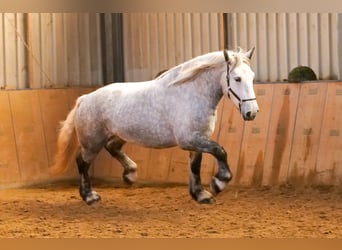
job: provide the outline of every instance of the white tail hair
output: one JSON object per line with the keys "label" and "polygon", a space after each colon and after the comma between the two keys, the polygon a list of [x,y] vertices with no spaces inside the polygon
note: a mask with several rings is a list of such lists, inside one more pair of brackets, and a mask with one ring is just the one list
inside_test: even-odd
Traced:
{"label": "white tail hair", "polygon": [[55,161],[53,166],[51,166],[49,172],[53,175],[57,175],[63,173],[74,159],[79,148],[79,145],[74,125],[74,118],[77,107],[78,107],[80,98],[76,102],[75,106],[73,108],[69,113],[65,121],[61,122],[61,129],[60,127],[57,143],[57,153],[55,157]]}

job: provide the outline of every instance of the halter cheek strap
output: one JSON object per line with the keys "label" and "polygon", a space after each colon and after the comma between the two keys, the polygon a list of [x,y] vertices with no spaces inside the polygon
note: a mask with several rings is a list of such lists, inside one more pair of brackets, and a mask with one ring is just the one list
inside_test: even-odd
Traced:
{"label": "halter cheek strap", "polygon": [[231,98],[230,96],[230,92],[239,102],[239,107],[241,107],[241,104],[244,102],[256,100],[256,98],[242,99],[233,91],[230,85],[229,72],[229,57],[227,51],[224,49],[223,51],[225,59],[227,66],[227,73],[226,77],[228,89],[228,97]]}

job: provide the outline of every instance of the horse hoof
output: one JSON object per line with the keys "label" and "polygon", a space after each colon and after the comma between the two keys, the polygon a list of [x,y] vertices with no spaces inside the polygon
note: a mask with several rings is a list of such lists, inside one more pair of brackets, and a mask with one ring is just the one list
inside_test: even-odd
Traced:
{"label": "horse hoof", "polygon": [[91,205],[96,202],[100,200],[101,200],[101,199],[100,195],[96,194],[98,193],[94,191],[90,191],[92,192],[88,194],[85,200],[85,201],[87,205]]}
{"label": "horse hoof", "polygon": [[215,203],[215,199],[212,197],[210,198],[206,198],[197,202],[200,204],[214,204]]}
{"label": "horse hoof", "polygon": [[210,192],[204,190],[204,191],[201,192],[198,197],[197,202],[201,204],[211,204],[215,203],[215,200],[213,196]]}
{"label": "horse hoof", "polygon": [[137,172],[135,171],[133,172],[129,172],[128,174],[124,174],[123,177],[124,182],[129,185],[131,185],[136,181],[137,177]]}
{"label": "horse hoof", "polygon": [[222,181],[215,177],[214,176],[210,185],[210,192],[215,196],[222,191],[225,187],[227,183],[227,182]]}

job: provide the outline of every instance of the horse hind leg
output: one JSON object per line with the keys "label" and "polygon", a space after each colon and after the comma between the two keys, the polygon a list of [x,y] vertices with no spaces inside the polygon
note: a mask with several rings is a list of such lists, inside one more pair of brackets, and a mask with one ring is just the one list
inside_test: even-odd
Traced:
{"label": "horse hind leg", "polygon": [[130,185],[134,183],[136,181],[137,177],[137,164],[132,160],[123,152],[121,150],[122,146],[127,142],[116,136],[114,136],[110,138],[105,146],[106,150],[115,158],[118,160],[123,167],[124,168],[123,177],[124,182]]}
{"label": "horse hind leg", "polygon": [[80,195],[85,202],[89,205],[90,205],[100,200],[101,198],[96,191],[93,191],[92,188],[90,178],[88,172],[90,166],[92,161],[98,153],[91,153],[82,148],[81,152],[79,154],[76,159],[77,164],[80,176],[81,176],[81,181],[79,189]]}

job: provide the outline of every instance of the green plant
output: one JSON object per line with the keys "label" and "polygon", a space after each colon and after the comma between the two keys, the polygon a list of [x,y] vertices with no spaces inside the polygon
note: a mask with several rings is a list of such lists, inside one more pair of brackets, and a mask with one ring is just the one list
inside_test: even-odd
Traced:
{"label": "green plant", "polygon": [[315,73],[310,67],[306,66],[297,66],[290,71],[288,75],[288,81],[291,82],[295,82],[310,81],[317,80],[317,77]]}

